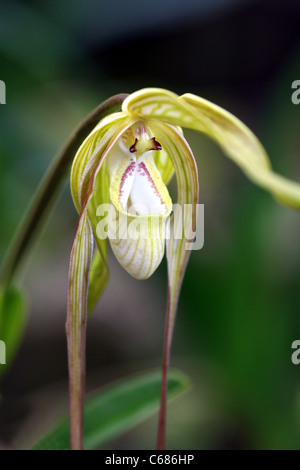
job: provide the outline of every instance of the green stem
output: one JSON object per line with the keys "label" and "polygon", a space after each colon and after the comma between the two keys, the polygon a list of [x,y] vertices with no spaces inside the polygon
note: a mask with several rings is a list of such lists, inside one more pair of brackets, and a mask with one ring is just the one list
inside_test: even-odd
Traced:
{"label": "green stem", "polygon": [[76,152],[83,141],[102,118],[111,113],[120,110],[123,101],[129,95],[125,94],[120,94],[112,97],[102,103],[89,114],[77,127],[69,137],[53,161],[44,177],[35,194],[10,246],[2,267],[0,277],[0,284],[7,287],[11,282],[27,253],[34,239],[42,229],[61,193],[69,170]]}

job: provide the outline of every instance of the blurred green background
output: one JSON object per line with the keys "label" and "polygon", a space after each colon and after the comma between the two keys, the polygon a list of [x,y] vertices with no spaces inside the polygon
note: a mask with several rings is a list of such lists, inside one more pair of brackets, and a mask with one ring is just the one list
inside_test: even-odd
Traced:
{"label": "blurred green background", "polygon": [[[167,88],[177,93],[192,92],[217,103],[235,114],[253,130],[266,147],[276,171],[300,181],[300,107],[291,103],[291,83],[300,78],[300,5],[298,0],[209,0],[198,2],[192,0],[110,1],[87,0],[82,2],[40,0],[34,7],[30,1],[2,1],[0,21],[0,78],[7,86],[7,105],[0,105],[0,254],[2,258],[31,197],[52,158],[77,123],[100,102],[114,94],[133,91],[148,86]],[[194,384],[193,389],[169,406],[168,448],[176,449],[300,449],[300,367],[291,363],[291,343],[300,337],[299,301],[300,297],[300,218],[298,214],[277,204],[268,194],[253,186],[213,143],[203,136],[186,131],[198,163],[200,183],[200,202],[205,204],[205,244],[203,250],[192,253],[181,293],[171,364],[186,372]],[[0,425],[0,448],[21,448],[37,436],[67,407],[67,363],[64,327],[67,291],[68,260],[77,219],[68,184],[23,276],[30,303],[26,333],[14,363],[4,366],[7,372],[1,380]],[[160,365],[162,348],[166,294],[166,266],[165,261],[152,278],[144,282],[131,279],[110,255],[111,282],[89,322],[87,336],[87,390],[138,371],[149,370]],[[156,417],[106,445],[107,449],[151,449],[155,446]]]}

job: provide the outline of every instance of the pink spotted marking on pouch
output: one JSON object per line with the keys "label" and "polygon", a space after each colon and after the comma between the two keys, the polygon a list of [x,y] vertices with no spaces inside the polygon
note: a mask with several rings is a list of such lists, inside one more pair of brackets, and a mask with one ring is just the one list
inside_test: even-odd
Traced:
{"label": "pink spotted marking on pouch", "polygon": [[131,162],[127,168],[126,169],[121,179],[119,195],[119,201],[121,205],[121,198],[124,192],[124,185],[126,181],[127,178],[132,175],[133,171],[134,171],[136,166],[136,162],[133,160],[131,160]]}

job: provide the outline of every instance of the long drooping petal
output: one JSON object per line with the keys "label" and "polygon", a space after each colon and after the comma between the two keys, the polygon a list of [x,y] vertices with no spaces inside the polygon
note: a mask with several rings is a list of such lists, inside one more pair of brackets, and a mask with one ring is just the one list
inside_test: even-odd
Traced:
{"label": "long drooping petal", "polygon": [[196,225],[196,215],[199,189],[198,182],[198,176],[196,163],[190,148],[180,132],[175,127],[165,124],[151,124],[151,127],[160,141],[163,147],[171,158],[175,171],[177,182],[177,188],[178,196],[177,205],[173,215],[170,220],[170,232],[167,241],[168,285],[168,300],[166,320],[163,361],[163,368],[161,398],[161,404],[159,420],[157,448],[160,449],[165,449],[165,438],[167,375],[169,364],[170,352],[178,299],[181,285],[190,253],[190,246],[186,243],[191,240],[191,234],[195,233]]}
{"label": "long drooping petal", "polygon": [[261,144],[252,132],[238,119],[228,112],[218,106],[213,104],[208,101],[191,94],[185,94],[180,99],[190,105],[193,109],[196,117],[202,115],[206,120],[206,133],[220,145],[225,153],[236,163],[240,166],[247,176],[255,183],[272,193],[280,201],[284,204],[300,210],[300,184],[292,181],[275,173],[272,169],[265,151]]}
{"label": "long drooping petal", "polygon": [[[68,308],[66,328],[67,332],[69,368],[70,412],[71,449],[81,449],[83,441],[83,412],[85,380],[85,347],[86,325],[88,302],[88,296],[89,276],[92,258],[93,240],[92,230],[88,215],[88,206],[94,191],[95,182],[108,153],[130,124],[130,118],[110,140],[107,145],[104,152],[99,155],[97,163],[91,176],[85,194],[85,198],[82,205],[76,232],[71,253],[69,270],[68,291]],[[85,180],[83,177],[80,184],[85,184]],[[81,189],[79,185],[79,194]]]}
{"label": "long drooping petal", "polygon": [[[108,144],[117,133],[128,117],[121,113],[114,113],[102,119],[81,145],[77,152],[72,165],[71,172],[71,189],[73,200],[78,212],[80,212],[87,190],[90,180],[100,158]],[[105,171],[101,171],[98,177],[101,181],[98,191],[93,193],[88,206],[89,211],[89,216],[97,246],[92,264],[89,285],[88,312],[94,308],[104,289],[108,281],[109,273],[107,262],[107,257],[106,240],[101,240],[96,237],[95,229],[96,223],[96,210],[99,204],[105,203],[108,190],[105,180]]]}
{"label": "long drooping petal", "polygon": [[70,411],[70,437],[71,449],[76,450],[81,449],[83,444],[83,419],[84,399],[85,377],[85,345],[86,337],[85,333],[87,313],[88,282],[93,250],[93,240],[91,227],[85,211],[80,218],[76,232],[71,253],[69,270],[68,311],[66,326],[68,346],[69,381],[70,399],[69,403]]}
{"label": "long drooping petal", "polygon": [[254,135],[239,119],[215,104],[191,94],[186,94],[180,97],[166,90],[150,88],[133,93],[123,102],[122,110],[136,116],[144,116],[144,118],[154,118],[167,122],[196,130],[205,133],[219,144],[227,155],[238,165],[252,181],[269,191],[284,204],[300,209],[300,184],[289,180],[273,172],[265,150]]}
{"label": "long drooping petal", "polygon": [[188,144],[181,133],[173,126],[165,124],[150,125],[160,140],[163,147],[171,158],[175,171],[177,183],[177,204],[173,215],[170,220],[170,232],[167,241],[167,251],[170,297],[170,311],[171,317],[170,322],[171,328],[169,334],[169,342],[171,339],[174,324],[176,307],[181,283],[184,275],[185,269],[190,253],[187,247],[188,242],[191,242],[190,234],[195,233],[196,217],[199,189],[197,166],[192,152]]}

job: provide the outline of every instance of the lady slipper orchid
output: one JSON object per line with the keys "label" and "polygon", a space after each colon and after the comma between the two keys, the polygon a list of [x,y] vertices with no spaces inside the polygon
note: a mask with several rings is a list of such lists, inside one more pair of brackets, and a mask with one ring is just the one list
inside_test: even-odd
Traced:
{"label": "lady slipper orchid", "polygon": [[[111,114],[102,119],[81,145],[74,159],[71,174],[71,189],[74,203],[80,215],[71,253],[69,272],[69,290],[67,328],[70,383],[70,396],[71,446],[74,450],[82,447],[85,364],[85,326],[88,312],[95,306],[103,291],[108,279],[107,254],[107,237],[114,254],[124,269],[136,279],[145,279],[152,275],[162,260],[166,246],[168,270],[168,291],[161,398],[157,445],[161,450],[165,445],[165,432],[167,377],[172,336],[180,288],[191,249],[191,238],[182,227],[190,227],[189,233],[195,233],[198,196],[199,189],[197,167],[193,154],[183,135],[181,127],[192,129],[206,134],[218,143],[228,157],[238,164],[251,180],[269,191],[283,203],[295,208],[300,208],[300,186],[272,172],[268,157],[261,144],[249,129],[233,115],[206,100],[190,94],[178,96],[166,90],[150,88],[130,94],[123,103],[122,111]],[[177,206],[182,208],[183,222],[179,228],[173,212],[173,204],[167,186],[174,173],[177,183]],[[188,211],[184,210],[185,205],[191,207]]]}

